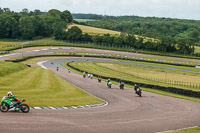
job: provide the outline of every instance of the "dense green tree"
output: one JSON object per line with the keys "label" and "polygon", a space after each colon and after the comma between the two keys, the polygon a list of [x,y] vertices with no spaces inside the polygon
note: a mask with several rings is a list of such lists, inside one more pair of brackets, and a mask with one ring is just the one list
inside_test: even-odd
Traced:
{"label": "dense green tree", "polygon": [[66,26],[67,25],[65,21],[56,21],[53,25],[53,35],[55,38],[56,39],[64,40],[66,38],[65,34],[66,36],[65,32]]}
{"label": "dense green tree", "polygon": [[75,26],[73,27],[71,27],[67,32],[67,39],[75,41],[80,41],[82,37],[82,31],[79,27]]}
{"label": "dense green tree", "polygon": [[22,14],[24,16],[28,16],[29,14],[29,12],[27,8],[23,8],[25,9],[21,9],[23,10],[19,13]]}
{"label": "dense green tree", "polygon": [[56,20],[61,20],[61,11],[54,9],[51,10],[50,9],[46,15],[51,17],[55,19]]}
{"label": "dense green tree", "polygon": [[82,41],[91,42],[92,42],[92,36],[91,36],[87,33],[86,33],[82,35]]}
{"label": "dense green tree", "polygon": [[61,19],[64,21],[68,21],[66,22],[71,23],[73,20],[71,13],[67,10],[63,11],[61,14]]}
{"label": "dense green tree", "polygon": [[19,27],[21,32],[22,38],[23,39],[28,39],[26,40],[31,39],[33,38],[34,30],[34,26],[31,18],[27,16],[28,17],[21,17],[19,21]]}
{"label": "dense green tree", "polygon": [[39,9],[35,9],[33,13],[33,15],[41,15],[41,11]]}

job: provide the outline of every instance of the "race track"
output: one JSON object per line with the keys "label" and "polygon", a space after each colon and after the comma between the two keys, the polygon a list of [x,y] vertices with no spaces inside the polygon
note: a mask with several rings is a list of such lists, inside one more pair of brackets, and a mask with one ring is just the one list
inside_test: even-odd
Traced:
{"label": "race track", "polygon": [[[135,95],[133,89],[125,87],[125,90],[120,90],[118,86],[113,85],[112,89],[108,89],[105,82],[98,83],[96,79],[84,79],[81,75],[74,73],[68,73],[66,69],[58,64],[63,61],[55,60],[44,63],[46,67],[57,75],[70,82],[80,88],[92,94],[93,95],[103,99],[108,102],[108,105],[104,107],[94,108],[79,109],[65,110],[31,110],[31,112],[27,114],[10,112],[6,113],[0,113],[0,133],[8,133],[12,132],[19,133],[53,133],[57,132],[70,133],[151,133],[171,130],[183,128],[200,125],[200,104],[195,102],[164,96],[147,92],[143,92],[143,97],[139,97]],[[58,65],[60,67],[59,71],[55,71]],[[53,65],[49,64],[54,61]]]}

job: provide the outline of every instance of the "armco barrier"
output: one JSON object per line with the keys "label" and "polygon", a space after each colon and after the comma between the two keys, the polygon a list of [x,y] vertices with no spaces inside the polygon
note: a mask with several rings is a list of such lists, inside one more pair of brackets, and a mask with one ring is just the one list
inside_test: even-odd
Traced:
{"label": "armco barrier", "polygon": [[[141,87],[153,89],[155,89],[159,90],[173,93],[186,96],[195,97],[200,98],[200,92],[196,91],[188,90],[179,88],[171,87],[167,87],[156,85],[141,83],[135,82],[124,80],[123,80],[125,84],[133,85],[136,84]],[[101,76],[101,78],[106,79],[110,79],[114,81],[118,82],[121,80],[117,78],[108,77],[104,76]],[[89,72],[84,71],[74,67],[69,64],[72,62],[68,62],[67,65],[67,66],[72,68],[80,72],[84,72],[89,73]],[[100,75],[93,74],[93,76],[97,77]]]}
{"label": "armco barrier", "polygon": [[3,51],[5,52],[0,52],[0,54],[8,54],[10,52],[7,51]]}

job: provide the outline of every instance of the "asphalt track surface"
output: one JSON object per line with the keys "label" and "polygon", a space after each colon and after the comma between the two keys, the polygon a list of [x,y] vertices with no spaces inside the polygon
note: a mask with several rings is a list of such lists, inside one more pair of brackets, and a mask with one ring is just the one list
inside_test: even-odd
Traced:
{"label": "asphalt track surface", "polygon": [[[200,125],[200,105],[199,103],[160,95],[147,92],[143,92],[143,97],[139,97],[135,95],[133,89],[125,87],[125,90],[120,90],[117,85],[113,85],[112,89],[108,89],[105,82],[98,83],[96,79],[85,79],[80,75],[72,72],[68,73],[66,69],[62,67],[59,68],[59,71],[56,71],[56,67],[59,66],[60,61],[56,60],[55,61],[50,61],[44,64],[46,67],[57,75],[70,82],[80,88],[98,97],[103,99],[108,102],[108,105],[104,107],[94,108],[79,109],[67,110],[31,110],[28,114],[12,112],[4,113],[0,113],[0,133],[8,133],[12,132],[19,133],[33,133],[37,132],[46,133],[65,132],[74,133],[143,133],[152,133],[156,132],[172,130],[177,129]],[[49,63],[54,62],[53,66]]]}

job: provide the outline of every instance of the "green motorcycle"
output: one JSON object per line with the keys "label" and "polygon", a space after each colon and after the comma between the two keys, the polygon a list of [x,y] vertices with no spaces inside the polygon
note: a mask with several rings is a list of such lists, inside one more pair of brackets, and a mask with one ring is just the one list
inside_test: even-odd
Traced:
{"label": "green motorcycle", "polygon": [[110,80],[107,84],[108,88],[111,88],[112,84],[112,82]]}
{"label": "green motorcycle", "polygon": [[7,98],[4,96],[1,101],[1,104],[0,108],[1,112],[7,112],[8,110],[19,111],[21,110],[23,113],[28,113],[30,109],[28,105],[26,104],[21,104],[26,100],[24,99],[23,99],[18,102],[14,101],[11,99]]}

